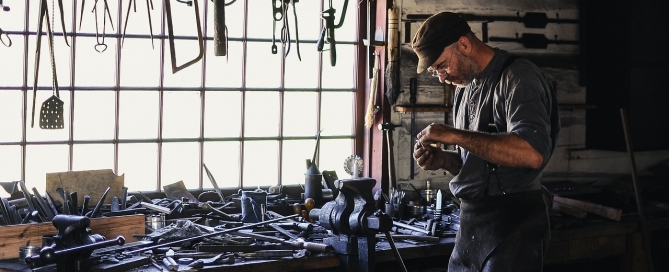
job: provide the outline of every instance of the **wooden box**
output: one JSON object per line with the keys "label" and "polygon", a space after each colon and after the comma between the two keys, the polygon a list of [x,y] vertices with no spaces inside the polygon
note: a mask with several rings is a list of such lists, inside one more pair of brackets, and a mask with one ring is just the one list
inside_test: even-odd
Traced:
{"label": "wooden box", "polygon": [[[56,229],[50,221],[45,223],[39,223],[18,225],[0,226],[0,256],[0,260],[18,258],[19,254],[19,247],[28,245],[42,246],[42,236],[47,235],[52,235],[57,233]],[[134,215],[124,216],[95,218],[91,219],[91,234],[99,234],[103,236],[107,239],[114,239],[121,234],[125,238],[126,242],[131,242],[138,241],[138,238],[133,237],[133,234],[145,234],[145,215]]]}

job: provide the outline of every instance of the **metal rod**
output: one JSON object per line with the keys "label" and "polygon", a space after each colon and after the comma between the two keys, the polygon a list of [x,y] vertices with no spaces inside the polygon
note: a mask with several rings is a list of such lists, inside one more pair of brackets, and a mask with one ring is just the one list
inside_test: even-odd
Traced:
{"label": "metal rod", "polygon": [[402,259],[391,235],[389,231],[385,231],[384,233],[387,240],[391,248],[397,262],[400,267],[401,267],[402,271],[407,272],[406,266],[405,265]]}
{"label": "metal rod", "polygon": [[262,222],[251,224],[233,228],[215,232],[210,233],[202,235],[169,242],[143,248],[127,252],[127,254],[132,254],[145,251],[150,250],[161,247],[170,246],[168,245],[178,244],[204,238],[218,235],[237,231],[243,229],[264,225],[270,223],[281,221],[289,218],[293,218],[299,215],[290,215],[285,217],[273,219]]}
{"label": "metal rod", "polygon": [[648,230],[644,214],[642,201],[641,196],[638,189],[639,185],[638,184],[636,166],[634,154],[632,149],[627,118],[625,110],[621,108],[620,110],[624,133],[625,140],[628,153],[629,154],[632,171],[632,176],[633,184],[637,207],[640,219],[642,230],[643,242],[646,259],[648,266],[650,272],[654,272],[651,252],[650,241],[648,235]]}
{"label": "metal rod", "polygon": [[423,229],[413,226],[395,221],[393,221],[393,225],[403,228],[408,229],[426,234],[427,235],[429,235],[429,231],[424,229]]}

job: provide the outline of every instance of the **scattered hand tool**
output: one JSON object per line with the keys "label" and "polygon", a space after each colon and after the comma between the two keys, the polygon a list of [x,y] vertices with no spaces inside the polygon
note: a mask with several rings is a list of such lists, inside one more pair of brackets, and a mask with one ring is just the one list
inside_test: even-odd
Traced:
{"label": "scattered hand tool", "polygon": [[49,205],[42,197],[36,188],[33,187],[32,190],[39,206],[40,206],[41,212],[44,216],[46,221],[51,221],[55,215]]}
{"label": "scattered hand tool", "polygon": [[200,202],[202,203],[198,203],[198,207],[211,212],[219,216],[224,220],[233,221],[240,221],[241,219],[240,215],[235,215],[233,216],[213,207],[210,202]]}
{"label": "scattered hand tool", "polygon": [[36,210],[31,200],[31,196],[30,193],[27,188],[24,181],[19,181],[19,184],[23,193],[25,200],[26,200],[29,211],[30,212],[34,211]]}
{"label": "scattered hand tool", "polygon": [[295,217],[298,215],[291,215],[281,218],[273,219],[262,222],[250,224],[224,230],[212,232],[207,234],[196,236],[174,241],[164,243],[126,252],[126,254],[133,254],[150,250],[161,247],[193,241],[208,237],[215,236],[227,233],[235,232],[244,229],[251,228],[264,225],[270,223],[276,222]]}
{"label": "scattered hand tool", "polygon": [[213,176],[209,170],[206,166],[207,165],[203,163],[203,166],[206,172],[207,176],[212,184],[216,192],[219,196],[221,200],[220,201],[221,203],[225,204],[226,202],[223,194]]}
{"label": "scattered hand tool", "polygon": [[106,197],[111,187],[108,187],[101,197],[100,199],[94,208],[90,213],[90,215],[88,214],[85,215],[89,218],[95,218],[98,214],[101,208],[104,203]]}
{"label": "scattered hand tool", "polygon": [[125,210],[127,207],[128,189],[128,187],[122,187],[122,196],[121,200],[120,207],[121,210]]}
{"label": "scattered hand tool", "polygon": [[[330,251],[330,246],[325,244],[318,243],[312,242],[307,242],[301,239],[291,240],[285,240],[280,238],[269,236],[248,232],[236,231],[235,234],[241,236],[253,238],[259,240],[268,241],[268,242],[285,244],[290,245],[296,248],[306,249],[310,251],[317,252],[325,253]],[[263,223],[269,222],[271,221],[266,221]]]}
{"label": "scattered hand tool", "polygon": [[78,204],[78,196],[77,192],[72,192],[70,195],[71,202],[70,203],[70,210],[73,215],[80,215],[79,213]]}
{"label": "scattered hand tool", "polygon": [[90,196],[89,195],[85,195],[83,200],[81,213],[80,214],[84,216],[88,213],[88,205],[90,200]]}
{"label": "scattered hand tool", "polygon": [[[121,42],[121,46],[123,46],[124,42],[125,35],[131,6],[133,7],[135,13],[136,11],[136,0],[129,0],[128,5],[123,31]],[[153,4],[152,0],[146,0],[148,19],[150,33],[152,45],[152,48],[154,48],[154,38],[152,29],[151,10],[153,10]],[[82,4],[82,10],[83,8],[83,2]]]}
{"label": "scattered hand tool", "polygon": [[120,208],[119,200],[118,197],[114,196],[112,199],[110,206],[110,211],[113,212],[118,212]]}
{"label": "scattered hand tool", "polygon": [[180,66],[176,65],[176,52],[174,40],[172,14],[170,0],[165,0],[164,2],[165,14],[167,23],[168,37],[170,48],[170,53],[172,69],[173,74],[197,62],[203,57],[204,53],[204,43],[199,14],[199,9],[198,0],[193,0],[194,6],[195,17],[197,30],[199,53],[197,57],[192,60],[187,62]]}

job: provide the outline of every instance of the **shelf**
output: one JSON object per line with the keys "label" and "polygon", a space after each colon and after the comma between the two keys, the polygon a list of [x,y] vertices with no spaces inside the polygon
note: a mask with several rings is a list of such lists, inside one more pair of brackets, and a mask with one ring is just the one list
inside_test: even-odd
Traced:
{"label": "shelf", "polygon": [[[415,112],[413,107],[409,105],[397,105],[393,107],[395,112],[403,113],[420,112],[451,112],[451,106],[435,105],[415,105]],[[587,104],[559,104],[559,109],[562,110],[590,109],[597,109],[597,105]]]}

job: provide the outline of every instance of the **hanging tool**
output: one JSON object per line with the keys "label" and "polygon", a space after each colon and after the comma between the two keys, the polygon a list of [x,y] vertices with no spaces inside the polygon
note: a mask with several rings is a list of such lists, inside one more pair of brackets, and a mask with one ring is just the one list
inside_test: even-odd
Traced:
{"label": "hanging tool", "polygon": [[225,21],[225,5],[224,0],[213,0],[214,6],[214,56],[227,56],[227,29]]}
{"label": "hanging tool", "polygon": [[379,62],[379,57],[378,53],[374,52],[375,57],[374,60],[374,64],[373,75],[372,79],[370,83],[370,90],[366,112],[365,121],[365,127],[369,129],[373,126],[374,122],[374,116],[377,111],[378,113],[378,106],[376,105],[378,84]]}
{"label": "hanging tool", "polygon": [[1,0],[0,1],[0,7],[2,7],[2,10],[6,12],[10,11],[10,7],[5,5],[3,5],[3,1]]}
{"label": "hanging tool", "polygon": [[[49,40],[49,48],[52,70],[52,83],[54,95],[44,103],[42,113],[50,113],[44,121],[45,121],[46,128],[56,129],[63,128],[62,103],[59,98],[59,93],[56,69],[54,52],[53,33],[49,17],[48,6],[46,0],[41,0],[40,3],[38,22],[36,46],[33,91],[32,116],[31,121],[31,127],[34,127],[35,106],[38,81],[39,67],[41,52],[41,36],[44,19],[46,18],[47,33]],[[63,15],[62,0],[59,0],[59,4],[61,15],[61,20],[64,34],[66,32],[64,26]],[[44,106],[49,107],[50,111],[45,111]],[[52,19],[54,18],[55,10],[52,14]],[[68,46],[67,37],[65,39]]]}
{"label": "hanging tool", "polygon": [[335,19],[335,15],[336,10],[334,9],[332,4],[332,0],[329,0],[329,9],[322,11],[322,19],[325,20],[325,27],[322,29],[320,37],[317,42],[317,50],[322,53],[325,41],[329,44],[330,56],[330,60],[331,66],[336,66],[336,50],[335,29],[340,28],[343,24],[345,17],[347,9],[348,0],[344,0],[344,2],[341,14],[341,18],[337,24],[334,23]]}
{"label": "hanging tool", "polygon": [[282,21],[284,15],[283,13],[284,11],[282,7],[282,0],[272,0],[273,19],[274,19],[273,23],[272,38],[271,53],[273,54],[277,54],[278,50],[277,46],[276,45],[276,22],[281,21]]}
{"label": "hanging tool", "polygon": [[[133,7],[133,11],[136,12],[136,0],[129,0],[126,15],[121,42],[121,46],[123,47],[127,25],[129,17],[131,5]],[[150,33],[152,45],[152,48],[154,48],[154,38],[152,28],[151,11],[154,9],[152,0],[146,0],[148,19]],[[83,5],[82,8],[83,10]]]}
{"label": "hanging tool", "polygon": [[[412,143],[410,147],[410,153],[408,154],[413,154],[414,149],[413,144],[416,140],[415,129],[416,131],[415,124],[415,108],[416,104],[417,84],[417,78],[413,77],[410,80],[410,104],[412,109],[411,118],[411,124],[410,133],[411,139],[410,143]],[[412,179],[414,178],[414,170],[415,160],[410,160],[410,174],[409,178]]]}
{"label": "hanging tool", "polygon": [[620,111],[622,120],[625,139],[628,154],[629,154],[632,172],[632,177],[637,209],[639,214],[643,238],[643,244],[646,258],[646,262],[648,266],[650,272],[654,272],[651,250],[650,242],[648,234],[649,233],[645,218],[641,195],[639,191],[639,183],[637,179],[637,173],[635,159],[633,149],[631,145],[631,140],[629,127],[628,125],[626,111],[621,108]]}
{"label": "hanging tool", "polygon": [[218,185],[213,176],[209,170],[203,162],[203,166],[209,179],[211,182],[216,192],[220,198],[221,199],[220,202],[224,204],[226,204],[225,198],[221,190]]}
{"label": "hanging tool", "polygon": [[[400,127],[402,125],[395,125],[387,121],[382,124],[378,124],[378,129],[385,131],[386,140],[388,152],[387,156],[388,158],[388,166],[389,174],[388,178],[389,182],[389,189],[396,187],[396,180],[394,160],[393,147],[393,139],[392,132],[396,127]],[[389,191],[388,195],[393,195]]]}
{"label": "hanging tool", "polygon": [[[174,40],[173,28],[173,24],[170,0],[164,0],[165,13],[167,22],[168,36],[170,48],[170,54],[173,74],[185,68],[186,68],[200,60],[204,54],[204,42],[202,33],[200,20],[199,13],[199,9],[198,0],[193,0],[194,6],[195,17],[197,32],[198,39],[199,53],[195,58],[187,62],[180,66],[176,65],[176,52]],[[186,2],[177,0],[176,2],[185,3],[189,6],[190,1]]]}
{"label": "hanging tool", "polygon": [[[9,35],[0,28],[0,42],[7,47],[11,47],[12,45],[12,41]],[[3,35],[4,33],[4,37]]]}
{"label": "hanging tool", "polygon": [[291,46],[291,40],[289,26],[289,20],[287,15],[288,13],[288,9],[292,4],[293,9],[293,13],[295,24],[296,39],[296,43],[298,58],[301,62],[301,58],[299,48],[299,38],[297,18],[297,13],[295,7],[295,3],[300,0],[283,0],[282,7],[282,21],[281,19],[283,25],[281,31],[281,41],[286,49],[284,56],[284,59],[289,54]]}
{"label": "hanging tool", "polygon": [[576,41],[558,40],[557,35],[555,35],[553,41],[549,40],[544,34],[528,33],[523,33],[519,39],[519,35],[517,32],[515,38],[491,37],[490,36],[489,41],[494,42],[514,42],[521,43],[526,48],[542,49],[546,49],[549,44],[565,44],[578,45],[580,42]]}
{"label": "hanging tool", "polygon": [[106,28],[107,16],[109,19],[111,28],[114,30],[113,21],[108,5],[107,0],[103,0],[104,7],[103,8],[103,23],[101,39],[100,38],[99,26],[98,21],[98,7],[97,9],[98,0],[95,0],[94,7],[91,12],[93,12],[95,16],[96,40],[96,45],[93,46],[95,50],[100,53],[106,51],[107,45],[105,44]]}
{"label": "hanging tool", "polygon": [[399,63],[400,59],[399,55],[400,51],[399,44],[399,29],[398,29],[400,20],[399,15],[399,10],[394,4],[392,9],[388,9],[388,42],[387,51],[388,61],[384,75],[386,86],[385,93],[388,100],[389,104],[394,105],[400,92],[400,65]]}

